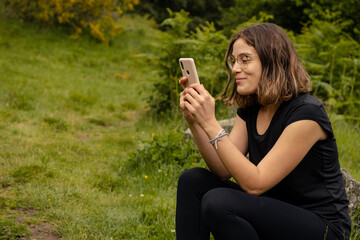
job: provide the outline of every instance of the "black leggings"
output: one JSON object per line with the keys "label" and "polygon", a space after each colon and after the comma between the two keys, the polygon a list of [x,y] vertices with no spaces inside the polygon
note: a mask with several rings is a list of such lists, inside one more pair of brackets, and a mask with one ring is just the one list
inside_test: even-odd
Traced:
{"label": "black leggings", "polygon": [[325,239],[330,240],[337,239],[321,218],[312,212],[269,197],[259,196],[255,196],[245,193],[236,183],[229,181],[222,181],[214,173],[202,168],[194,168],[184,172],[179,179],[177,194],[176,221],[176,235],[178,240],[209,239],[211,231],[215,239],[241,239],[245,240],[260,239],[269,240],[273,239],[280,240],[323,240]]}

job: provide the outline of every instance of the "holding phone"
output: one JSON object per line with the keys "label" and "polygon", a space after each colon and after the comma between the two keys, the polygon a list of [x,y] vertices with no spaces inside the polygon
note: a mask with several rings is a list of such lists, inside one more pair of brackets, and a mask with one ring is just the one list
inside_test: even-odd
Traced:
{"label": "holding phone", "polygon": [[179,61],[180,66],[183,77],[188,77],[188,81],[186,83],[186,87],[190,86],[192,84],[196,83],[200,83],[195,65],[193,58],[180,58]]}

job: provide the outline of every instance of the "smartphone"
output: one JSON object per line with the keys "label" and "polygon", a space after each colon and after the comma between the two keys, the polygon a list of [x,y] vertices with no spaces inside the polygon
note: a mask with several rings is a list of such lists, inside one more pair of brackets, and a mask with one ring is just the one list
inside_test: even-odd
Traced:
{"label": "smartphone", "polygon": [[188,77],[188,81],[186,83],[186,87],[190,86],[192,84],[196,83],[200,83],[197,72],[194,60],[193,58],[180,58],[179,61],[180,66],[183,77]]}

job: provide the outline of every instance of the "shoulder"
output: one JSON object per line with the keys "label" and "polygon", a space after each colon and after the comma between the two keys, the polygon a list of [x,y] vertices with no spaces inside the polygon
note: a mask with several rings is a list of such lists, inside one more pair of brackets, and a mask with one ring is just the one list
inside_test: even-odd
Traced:
{"label": "shoulder", "polygon": [[327,114],[323,104],[319,100],[307,93],[305,94],[301,94],[293,98],[286,103],[284,103],[283,114],[284,123],[284,127],[285,127],[294,122],[302,120],[312,120],[316,122],[324,129],[328,132],[329,135],[332,135],[333,133],[330,121]]}
{"label": "shoulder", "polygon": [[306,94],[301,94],[297,96],[290,99],[289,101],[283,102],[281,109],[282,112],[285,112],[285,114],[296,115],[310,116],[325,115],[326,117],[326,112],[324,106],[319,100],[312,96],[308,93],[304,93]]}
{"label": "shoulder", "polygon": [[302,94],[298,94],[300,95],[296,96],[289,100],[289,106],[292,107],[301,106],[305,106],[323,107],[323,105],[319,100],[308,93],[304,93]]}

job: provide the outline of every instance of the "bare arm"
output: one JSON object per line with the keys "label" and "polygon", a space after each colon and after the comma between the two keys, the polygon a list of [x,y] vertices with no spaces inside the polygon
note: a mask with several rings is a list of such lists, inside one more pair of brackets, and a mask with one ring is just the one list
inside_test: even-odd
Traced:
{"label": "bare arm", "polygon": [[230,174],[221,161],[218,156],[216,152],[210,143],[208,143],[209,139],[207,135],[201,127],[196,123],[192,124],[189,124],[189,127],[192,133],[197,146],[199,151],[210,170],[222,179],[225,180],[229,178]]}
{"label": "bare arm", "polygon": [[[326,138],[326,134],[319,124],[311,120],[303,120],[291,124],[285,129],[274,146],[260,162],[257,166],[251,163],[232,143],[229,138],[224,138],[218,144],[217,154],[230,173],[242,188],[248,193],[256,195],[262,194],[277,184],[291,172],[301,161],[314,144],[318,141]],[[213,128],[210,124],[207,128],[207,133],[211,135],[216,135],[215,124]]]}
{"label": "bare arm", "polygon": [[[185,100],[184,98],[188,91],[188,90],[185,86],[185,82],[187,81],[187,77],[182,77],[179,82],[184,89],[184,91],[180,93],[180,107],[183,111],[183,114],[187,122],[196,143],[199,151],[210,170],[223,180],[230,179],[231,175],[222,162],[219,158],[218,155],[212,146],[208,141],[210,140],[208,136],[198,123],[193,119],[192,115],[188,111],[185,106]],[[244,120],[241,120],[238,116],[232,130],[230,137],[243,154],[246,155],[247,153],[247,139],[246,126],[239,123]],[[221,128],[219,124],[217,125]]]}
{"label": "bare arm", "polygon": [[[193,123],[189,123],[189,127],[193,135],[198,148],[203,158],[210,170],[222,179],[225,180],[229,179],[232,175],[231,174],[224,165],[222,161],[220,160],[218,155],[212,145],[208,143],[209,139],[208,135],[205,132],[200,126],[200,125],[195,122]],[[242,119],[237,116],[235,123],[229,137],[230,141],[235,144],[234,145],[242,154],[246,156],[248,151],[248,143],[246,125]]]}

